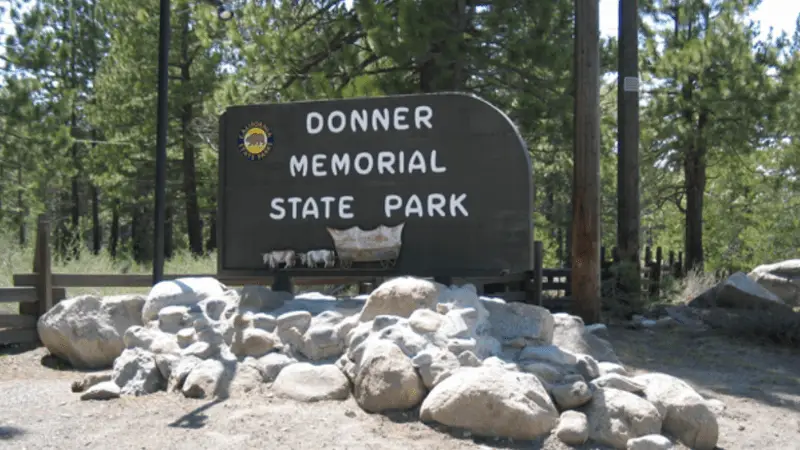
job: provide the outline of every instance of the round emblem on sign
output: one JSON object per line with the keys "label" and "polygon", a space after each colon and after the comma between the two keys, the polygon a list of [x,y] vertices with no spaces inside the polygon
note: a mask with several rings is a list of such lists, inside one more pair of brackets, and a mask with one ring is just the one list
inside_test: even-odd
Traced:
{"label": "round emblem on sign", "polygon": [[271,130],[264,124],[260,122],[251,122],[239,133],[238,144],[240,152],[249,160],[261,160],[269,153],[273,146],[274,140]]}

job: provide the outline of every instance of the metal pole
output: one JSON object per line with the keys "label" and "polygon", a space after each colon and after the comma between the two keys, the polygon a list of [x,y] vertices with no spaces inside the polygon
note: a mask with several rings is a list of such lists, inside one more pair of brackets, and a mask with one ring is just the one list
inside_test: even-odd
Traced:
{"label": "metal pole", "polygon": [[155,162],[156,170],[154,223],[153,285],[162,281],[164,268],[166,197],[166,178],[168,115],[168,69],[170,38],[170,0],[160,0],[159,58],[158,65],[158,91],[156,155]]}
{"label": "metal pole", "polygon": [[639,240],[640,228],[640,210],[639,137],[639,85],[638,62],[638,0],[619,0],[619,43],[618,66],[618,165],[617,169],[618,185],[618,199],[617,244],[621,260],[635,265],[630,276],[625,276],[627,293],[637,300],[640,293],[639,277],[632,274],[640,272]]}

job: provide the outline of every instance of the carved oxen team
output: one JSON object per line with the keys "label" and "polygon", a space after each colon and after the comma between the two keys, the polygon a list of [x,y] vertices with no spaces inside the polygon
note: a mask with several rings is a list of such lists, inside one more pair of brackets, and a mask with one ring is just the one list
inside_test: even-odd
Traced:
{"label": "carved oxen team", "polygon": [[299,259],[300,265],[315,269],[321,265],[325,268],[335,267],[338,261],[340,268],[351,268],[353,263],[366,262],[379,262],[382,268],[393,267],[399,255],[402,244],[402,234],[404,222],[396,226],[390,227],[381,225],[372,230],[364,230],[358,227],[352,227],[345,230],[326,228],[335,243],[336,250],[322,249],[305,252],[297,252],[293,250],[279,250],[263,253],[263,264],[274,270],[280,267],[287,268],[295,267]]}
{"label": "carved oxen team", "polygon": [[307,252],[296,252],[292,250],[282,250],[269,252],[262,255],[264,264],[268,266],[272,269],[276,269],[280,267],[289,268],[297,266],[298,264],[311,268],[315,268],[321,265],[325,268],[334,267],[336,262],[336,255],[334,250],[323,250],[314,250]]}

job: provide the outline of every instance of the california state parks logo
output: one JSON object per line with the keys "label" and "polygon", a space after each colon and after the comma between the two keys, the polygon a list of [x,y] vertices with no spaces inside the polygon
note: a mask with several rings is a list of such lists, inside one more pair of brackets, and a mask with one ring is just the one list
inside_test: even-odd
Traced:
{"label": "california state parks logo", "polygon": [[263,159],[273,147],[274,141],[273,135],[269,127],[261,122],[252,122],[243,128],[238,137],[238,147],[241,154],[251,161]]}

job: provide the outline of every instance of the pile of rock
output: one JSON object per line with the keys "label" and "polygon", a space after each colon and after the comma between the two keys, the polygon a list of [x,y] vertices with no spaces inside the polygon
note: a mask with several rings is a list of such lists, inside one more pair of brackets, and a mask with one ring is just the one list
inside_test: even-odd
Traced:
{"label": "pile of rock", "polygon": [[685,382],[666,374],[629,375],[606,340],[602,339],[603,326],[585,327],[579,317],[552,313],[540,307],[478,296],[472,285],[449,287],[418,278],[400,277],[384,283],[364,299],[339,300],[319,294],[288,295],[252,285],[236,292],[207,277],[161,282],[146,296],[99,297],[85,296],[63,301],[39,320],[40,337],[53,354],[79,368],[112,369],[90,375],[72,386],[85,399],[107,399],[125,395],[143,395],[166,389],[194,398],[226,397],[241,392],[268,388],[279,395],[300,401],[343,400],[352,395],[362,409],[371,413],[418,408],[421,420],[465,429],[476,435],[530,440],[553,434],[568,445],[580,445],[589,440],[620,449],[663,449],[673,447],[665,433],[696,450],[714,449],[718,436],[718,423],[710,404]]}

